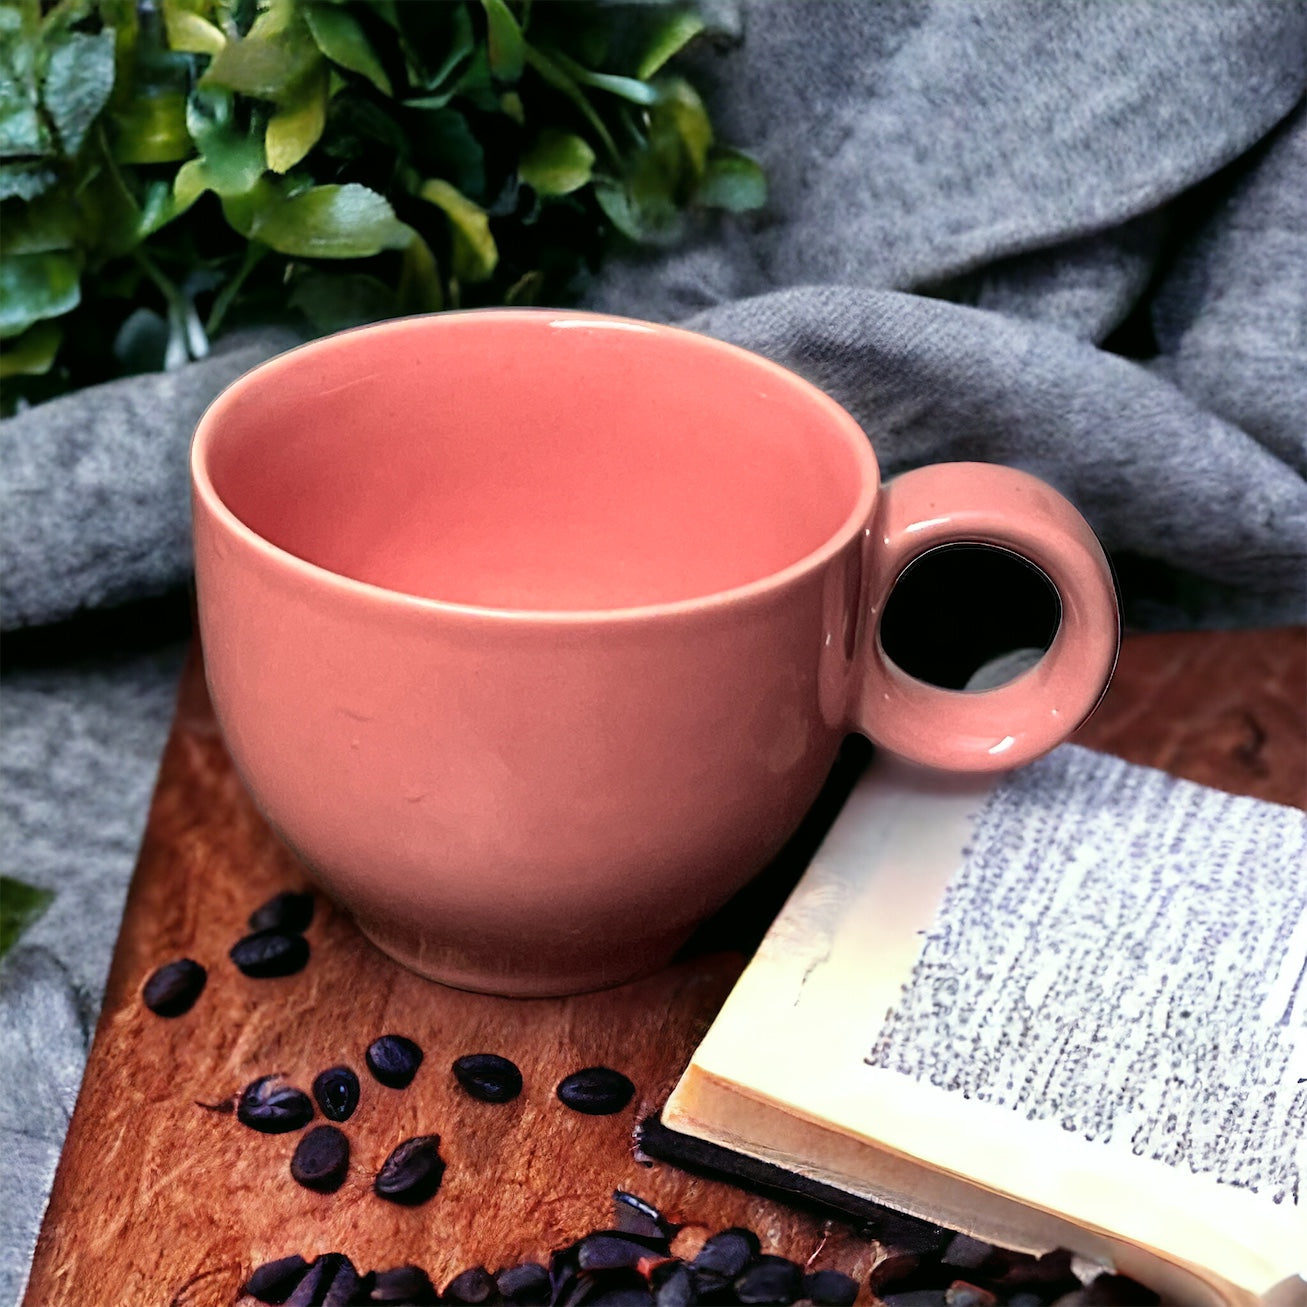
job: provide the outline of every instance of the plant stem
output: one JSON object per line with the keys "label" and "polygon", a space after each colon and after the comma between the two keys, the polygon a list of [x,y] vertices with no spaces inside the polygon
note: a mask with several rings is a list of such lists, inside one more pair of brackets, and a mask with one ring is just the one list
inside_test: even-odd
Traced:
{"label": "plant stem", "polygon": [[218,333],[226,314],[240,289],[254,268],[267,252],[268,247],[257,241],[251,241],[247,244],[241,266],[216,296],[207,320],[204,325],[205,332],[211,339]]}

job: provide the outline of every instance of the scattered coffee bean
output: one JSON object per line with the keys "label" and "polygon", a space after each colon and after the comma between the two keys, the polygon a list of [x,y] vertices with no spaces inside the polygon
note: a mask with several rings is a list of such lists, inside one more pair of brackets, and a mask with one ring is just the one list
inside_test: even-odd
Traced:
{"label": "scattered coffee bean", "polygon": [[528,1262],[499,1271],[495,1278],[500,1294],[509,1302],[527,1307],[541,1307],[549,1301],[550,1285],[548,1272],[541,1264]]}
{"label": "scattered coffee bean", "polygon": [[625,1075],[608,1067],[596,1066],[583,1069],[566,1076],[556,1088],[557,1097],[568,1107],[580,1113],[591,1115],[606,1115],[618,1113],[629,1104],[635,1093],[635,1086]]}
{"label": "scattered coffee bean", "polygon": [[312,1102],[304,1092],[281,1082],[281,1075],[268,1075],[255,1080],[242,1091],[236,1109],[237,1120],[251,1129],[270,1134],[284,1133],[300,1129],[310,1121],[314,1115]]}
{"label": "scattered coffee bean", "polygon": [[312,1128],[300,1139],[290,1162],[291,1175],[300,1185],[320,1193],[333,1193],[342,1185],[348,1172],[350,1151],[348,1138],[336,1125],[324,1124]]}
{"label": "scattered coffee bean", "polygon": [[596,1292],[584,1299],[588,1307],[653,1307],[654,1303],[653,1295],[643,1283],[608,1287],[601,1285],[596,1287]]}
{"label": "scattered coffee bean", "polygon": [[521,1072],[511,1060],[495,1054],[482,1053],[462,1056],[453,1063],[452,1071],[459,1085],[473,1098],[483,1102],[497,1104],[509,1102],[521,1094],[523,1083]]}
{"label": "scattered coffee bean", "polygon": [[594,1232],[580,1240],[578,1248],[578,1265],[582,1271],[599,1271],[635,1267],[643,1260],[649,1258],[651,1250],[647,1244],[625,1236],[617,1232]]}
{"label": "scattered coffee bean", "polygon": [[957,1280],[949,1285],[945,1292],[947,1307],[996,1307],[998,1300],[995,1294],[983,1288],[965,1281]]}
{"label": "scattered coffee bean", "polygon": [[655,1278],[654,1298],[656,1307],[690,1307],[698,1301],[694,1274],[684,1262],[674,1262],[669,1271]]}
{"label": "scattered coffee bean", "polygon": [[207,972],[203,966],[189,958],[182,958],[159,967],[144,983],[142,991],[143,1000],[148,1009],[162,1017],[176,1017],[190,1010],[205,987]]}
{"label": "scattered coffee bean", "polygon": [[413,1040],[401,1035],[389,1034],[376,1039],[368,1048],[365,1057],[366,1063],[373,1076],[382,1084],[390,1088],[401,1089],[406,1087],[412,1082],[423,1060],[423,1051]]}
{"label": "scattered coffee bean", "polygon": [[394,1149],[384,1162],[374,1182],[374,1192],[386,1200],[406,1205],[415,1205],[426,1201],[438,1191],[446,1165],[438,1151],[439,1135],[427,1135],[406,1139]]}
{"label": "scattered coffee bean", "polygon": [[882,1298],[882,1307],[947,1307],[946,1289],[941,1288],[911,1290],[884,1296]]}
{"label": "scattered coffee bean", "polygon": [[961,1269],[974,1270],[982,1266],[992,1258],[995,1252],[993,1245],[960,1232],[951,1240],[940,1259],[943,1264]]}
{"label": "scattered coffee bean", "polygon": [[1058,1248],[1036,1258],[1024,1257],[1014,1258],[999,1277],[991,1283],[1004,1296],[1016,1291],[1027,1289],[1037,1292],[1048,1301],[1082,1287],[1071,1267],[1072,1255],[1068,1250]]}
{"label": "scattered coffee bean", "polygon": [[242,1292],[265,1304],[283,1304],[307,1272],[309,1264],[301,1255],[293,1254],[258,1266],[243,1286]]}
{"label": "scattered coffee bean", "polygon": [[366,1302],[381,1304],[401,1304],[405,1307],[425,1307],[438,1301],[438,1296],[426,1272],[422,1268],[409,1264],[375,1272]]}
{"label": "scattered coffee bean", "polygon": [[761,1254],[759,1238],[751,1231],[737,1226],[718,1232],[705,1242],[692,1264],[695,1272],[716,1274],[732,1280],[744,1271],[751,1261]]}
{"label": "scattered coffee bean", "polygon": [[303,969],[309,958],[309,945],[304,936],[273,931],[266,931],[244,936],[229,952],[230,959],[244,975],[259,979],[289,976]]}
{"label": "scattered coffee bean", "polygon": [[789,1259],[765,1254],[743,1271],[735,1280],[735,1292],[741,1304],[791,1304],[799,1298],[803,1288],[803,1273],[801,1267]]}
{"label": "scattered coffee bean", "polygon": [[857,1296],[859,1287],[857,1281],[849,1275],[829,1269],[812,1272],[804,1276],[801,1295],[819,1307],[851,1307]]}
{"label": "scattered coffee bean", "polygon": [[322,1112],[329,1120],[340,1122],[350,1119],[359,1101],[360,1087],[358,1077],[349,1066],[340,1065],[323,1071],[315,1079],[312,1086],[313,1096]]}
{"label": "scattered coffee bean", "polygon": [[249,930],[258,933],[270,931],[293,934],[302,934],[311,923],[314,913],[314,896],[308,892],[283,891],[274,896],[254,911],[248,919]]}
{"label": "scattered coffee bean", "polygon": [[498,1296],[498,1288],[496,1282],[490,1275],[484,1266],[476,1266],[463,1271],[447,1284],[441,1295],[441,1301],[479,1305],[487,1303]]}
{"label": "scattered coffee bean", "polygon": [[349,1258],[339,1253],[327,1253],[316,1258],[296,1289],[286,1301],[285,1307],[348,1307],[357,1292],[360,1283],[358,1274]]}
{"label": "scattered coffee bean", "polygon": [[671,1232],[658,1209],[636,1196],[625,1191],[617,1190],[613,1193],[614,1223],[618,1230],[623,1233],[666,1239]]}

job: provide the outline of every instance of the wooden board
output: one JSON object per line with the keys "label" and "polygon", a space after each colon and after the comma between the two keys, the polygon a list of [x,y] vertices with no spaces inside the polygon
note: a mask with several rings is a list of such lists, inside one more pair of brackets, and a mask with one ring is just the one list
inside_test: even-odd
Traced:
{"label": "wooden board", "polygon": [[[28,1307],[215,1307],[234,1303],[252,1267],[288,1253],[346,1252],[362,1270],[416,1261],[441,1285],[462,1269],[535,1259],[610,1220],[612,1190],[632,1190],[687,1226],[681,1246],[729,1224],[756,1229],[768,1250],[864,1277],[882,1251],[855,1228],[642,1158],[631,1146],[634,1126],[665,1097],[743,964],[741,953],[713,951],[713,930],[700,935],[701,952],[658,975],[614,991],[564,1000],[513,1001],[460,993],[426,983],[380,956],[324,898],[308,932],[314,956],[301,974],[277,980],[248,980],[226,958],[250,911],[277,890],[307,885],[306,876],[257,815],[230,767],[206,698],[197,657],[186,668],[87,1070],[37,1250],[26,1300]],[[1080,739],[1127,757],[1234,790],[1290,803],[1307,801],[1307,640],[1297,631],[1145,637],[1127,641],[1114,689]],[[324,1197],[295,1185],[287,1168],[298,1135],[263,1136],[197,1104],[225,1099],[259,1075],[280,1072],[305,1089],[319,1070],[341,1061],[359,1071],[364,1097],[345,1129],[352,1145],[351,1173],[341,1191]],[[427,1205],[407,1210],[376,1199],[370,1183],[383,1158],[403,1137],[435,1132],[449,1165],[442,1191]],[[618,1067],[638,1086],[633,1105],[614,1117],[586,1117],[563,1108],[553,1093],[562,1075],[595,1062]],[[449,1065],[461,1053],[499,1051],[520,1064],[527,1087],[516,1103],[496,1107],[472,1102],[454,1084]],[[209,984],[191,1012],[169,1021],[150,1015],[138,999],[143,980],[160,962],[190,955],[209,968]],[[363,1051],[372,1038],[392,1031],[416,1038],[427,1056],[411,1088],[383,1089],[364,1070]],[[716,939],[738,942],[730,910],[720,917]]]}

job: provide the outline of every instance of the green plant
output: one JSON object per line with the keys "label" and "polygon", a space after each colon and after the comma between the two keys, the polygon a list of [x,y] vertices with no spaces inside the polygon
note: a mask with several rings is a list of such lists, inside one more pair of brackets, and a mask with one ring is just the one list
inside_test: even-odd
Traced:
{"label": "green plant", "polygon": [[653,245],[676,241],[694,207],[748,210],[763,203],[766,187],[756,162],[717,144],[700,96],[667,63],[703,29],[695,12],[662,4],[618,6],[548,0],[223,0],[21,0],[0,6],[0,366],[7,407],[121,372],[174,365],[205,354],[210,338],[235,319],[301,314],[319,332],[412,311],[562,299],[612,236]]}

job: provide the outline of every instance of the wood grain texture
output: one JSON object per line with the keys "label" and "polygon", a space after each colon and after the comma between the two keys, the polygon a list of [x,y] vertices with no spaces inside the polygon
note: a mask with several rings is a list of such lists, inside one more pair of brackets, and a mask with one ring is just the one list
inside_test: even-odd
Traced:
{"label": "wood grain texture", "polygon": [[[441,1285],[470,1265],[498,1267],[537,1258],[610,1220],[612,1190],[630,1189],[686,1225],[682,1247],[731,1223],[756,1229],[767,1250],[865,1277],[882,1250],[852,1227],[642,1158],[632,1149],[632,1129],[664,1099],[743,965],[740,953],[707,950],[653,977],[610,992],[563,1000],[504,1000],[452,991],[425,982],[384,958],[322,897],[308,935],[314,956],[298,976],[260,981],[243,977],[226,958],[250,911],[278,890],[306,886],[306,876],[256,813],[226,758],[194,656],[186,670],[91,1056],[34,1261],[26,1307],[227,1307],[254,1266],[289,1253],[346,1252],[362,1270],[416,1261]],[[1305,802],[1307,641],[1298,631],[1149,637],[1126,641],[1116,684],[1080,741],[1196,779],[1283,802]],[[279,1072],[306,1091],[318,1070],[342,1062],[355,1067],[364,1088],[360,1107],[344,1128],[352,1144],[350,1175],[336,1195],[317,1195],[294,1184],[287,1169],[298,1135],[263,1136],[196,1104],[226,1099],[259,1075]],[[439,1195],[414,1210],[389,1205],[371,1194],[371,1178],[396,1142],[418,1133],[438,1133],[449,1168]],[[552,1091],[565,1073],[598,1062],[623,1070],[638,1087],[634,1103],[615,1117],[585,1117],[563,1108]],[[520,1064],[527,1088],[512,1105],[473,1103],[455,1083],[449,1066],[461,1053],[499,1051]],[[185,955],[208,967],[208,985],[191,1012],[168,1021],[148,1013],[139,999],[141,984],[156,966]],[[427,1057],[408,1090],[385,1089],[364,1069],[364,1048],[383,1033],[407,1034],[421,1044]]]}

